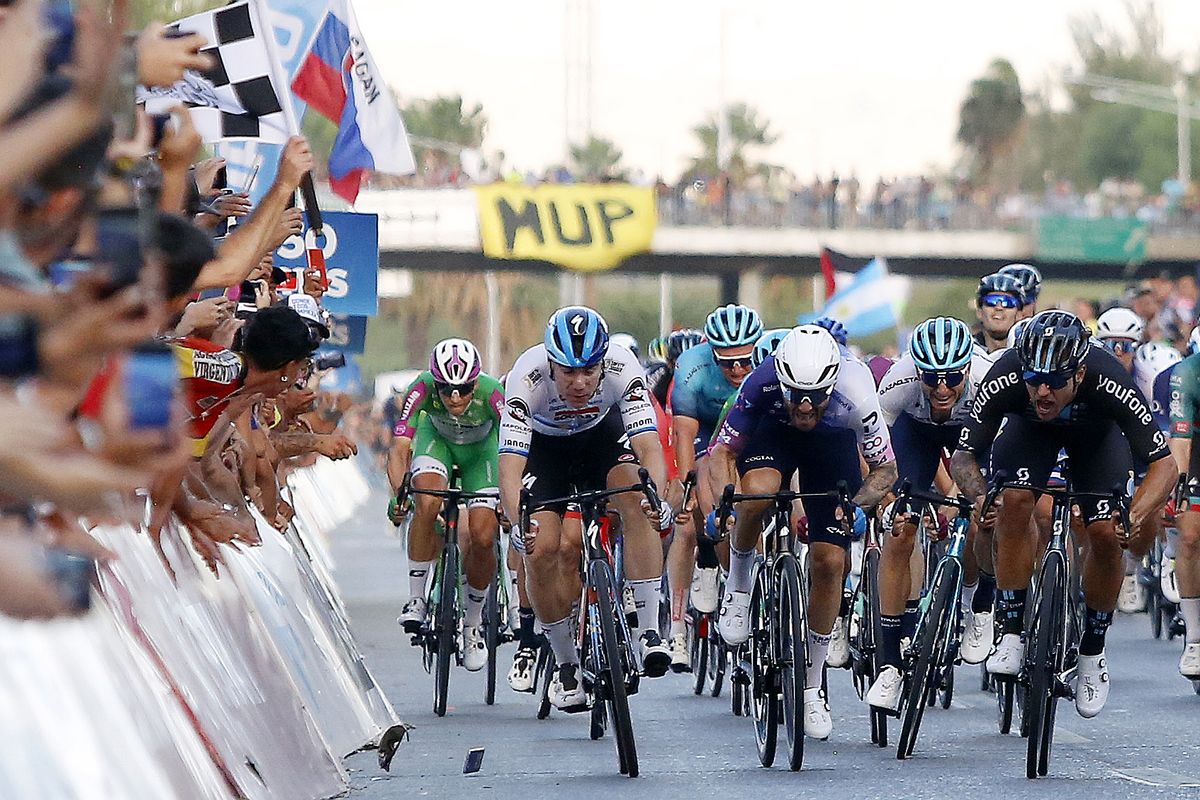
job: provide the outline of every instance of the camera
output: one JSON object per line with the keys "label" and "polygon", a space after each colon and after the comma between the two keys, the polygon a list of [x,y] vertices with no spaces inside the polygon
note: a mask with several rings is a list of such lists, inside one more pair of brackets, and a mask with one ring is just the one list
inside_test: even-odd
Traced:
{"label": "camera", "polygon": [[139,345],[127,357],[123,366],[124,390],[130,418],[130,427],[134,429],[166,429],[170,423],[172,409],[178,389],[180,378],[177,362],[172,349],[166,344],[154,341]]}

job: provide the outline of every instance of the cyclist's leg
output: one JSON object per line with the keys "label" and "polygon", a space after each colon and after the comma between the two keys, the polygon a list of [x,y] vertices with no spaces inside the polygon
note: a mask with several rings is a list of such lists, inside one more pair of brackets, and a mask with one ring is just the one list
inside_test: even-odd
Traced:
{"label": "cyclist's leg", "polygon": [[[1186,677],[1194,679],[1200,678],[1200,496],[1190,483],[1183,507],[1187,511],[1177,514],[1176,521],[1178,532],[1175,544],[1174,575],[1180,598],[1179,607],[1185,623],[1185,647],[1179,663],[1180,672]],[[1189,478],[1197,473],[1194,466],[1189,471]],[[1193,443],[1192,454],[1198,453],[1197,448]]]}
{"label": "cyclist's leg", "polygon": [[[427,582],[440,551],[441,543],[435,529],[437,517],[441,507],[441,499],[415,493],[412,497],[413,515],[408,532],[408,551],[410,591],[402,619],[409,616],[415,601],[424,599]],[[418,423],[413,450],[413,458],[410,468],[412,485],[417,488],[441,490],[446,489],[451,461],[448,448],[424,415]]]}
{"label": "cyclist's leg", "polygon": [[[475,499],[468,503],[468,527],[470,542],[466,552],[467,602],[465,623],[469,626],[480,624],[483,603],[490,585],[497,573],[495,543],[498,532],[498,521],[495,513],[496,499]],[[497,440],[493,435],[480,442],[468,445],[449,446],[460,471],[462,489],[467,493],[484,492],[498,495]]]}

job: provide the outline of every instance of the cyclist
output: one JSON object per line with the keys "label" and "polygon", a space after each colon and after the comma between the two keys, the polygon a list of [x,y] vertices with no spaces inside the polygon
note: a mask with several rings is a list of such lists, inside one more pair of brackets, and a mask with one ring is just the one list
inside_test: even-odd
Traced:
{"label": "cyclist", "polygon": [[[543,342],[522,353],[507,377],[507,398],[501,425],[500,482],[503,507],[510,519],[518,520],[521,488],[530,489],[533,505],[574,492],[637,483],[637,464],[645,466],[658,487],[666,485],[664,462],[641,365],[625,347],[610,348],[607,327],[602,317],[590,308],[576,306],[559,309],[549,318]],[[517,547],[525,552],[527,583],[533,607],[559,665],[550,687],[549,700],[560,709],[584,708],[587,698],[578,674],[579,657],[571,624],[571,609],[580,592],[578,560],[567,564],[560,552],[565,507],[543,509],[533,515],[529,531],[518,531]],[[660,539],[652,526],[667,527],[673,514],[669,498],[659,508],[639,507],[639,494],[626,493],[615,496],[612,504],[620,514],[625,544],[625,573],[637,607],[636,637],[640,642],[644,674],[655,678],[667,672],[671,658],[657,631],[662,558]]]}
{"label": "cyclist", "polygon": [[[498,434],[504,391],[498,380],[482,372],[480,355],[474,345],[461,337],[440,341],[431,352],[428,370],[420,374],[405,391],[387,469],[393,495],[388,510],[389,519],[398,524],[404,511],[397,507],[396,492],[410,471],[414,488],[446,490],[452,469],[457,467],[463,491],[498,494]],[[465,549],[466,596],[463,641],[463,666],[475,672],[486,664],[487,649],[482,627],[483,607],[490,585],[497,574],[495,547],[497,533],[496,500],[476,499],[468,502],[469,545]],[[441,498],[416,494],[408,539],[410,594],[398,620],[406,632],[418,633],[427,613],[426,585],[441,547],[435,526],[442,503]]]}
{"label": "cyclist", "polygon": [[[842,355],[835,340],[825,329],[811,324],[794,328],[743,384],[737,402],[720,429],[710,455],[710,488],[717,497],[726,485],[739,481],[745,493],[764,494],[778,491],[798,472],[803,491],[834,490],[842,480],[855,492],[854,504],[874,507],[896,480],[896,468],[873,377],[866,365]],[[846,552],[850,542],[847,524],[836,501],[829,499],[807,500],[810,573],[807,650],[811,666],[804,696],[804,733],[822,740],[831,734],[832,720],[822,684],[828,646],[842,599]],[[739,504],[731,544],[731,562],[718,624],[724,640],[735,647],[749,639],[751,572],[768,502],[750,501]],[[865,481],[860,467],[860,454],[870,468]]]}
{"label": "cyclist", "polygon": [[1032,317],[1037,311],[1037,304],[1040,293],[1042,278],[1040,271],[1031,265],[1020,263],[1014,263],[1001,268],[997,274],[1010,275],[1018,281],[1022,292],[1024,304],[1019,317],[1025,319]]}
{"label": "cyclist", "polygon": [[[752,352],[763,331],[763,325],[757,312],[743,305],[730,304],[713,310],[705,320],[704,331],[706,341],[691,348],[679,356],[676,365],[671,404],[675,457],[680,475],[686,475],[705,456],[723,406],[728,398],[734,395],[752,368]],[[671,601],[671,625],[669,634],[673,666],[681,672],[690,668],[690,652],[687,641],[684,618],[691,586],[695,587],[691,602],[700,613],[715,612],[718,602],[719,567],[715,550],[708,541],[701,543],[702,552],[698,561],[696,526],[691,514],[679,520],[668,554],[668,579]],[[700,506],[708,509],[713,503],[705,488],[701,489]]]}
{"label": "cyclist", "polygon": [[1180,598],[1179,607],[1185,623],[1185,643],[1178,670],[1184,677],[1194,680],[1200,679],[1200,449],[1192,447],[1192,437],[1200,422],[1200,353],[1192,353],[1175,367],[1169,380],[1170,390],[1170,449],[1181,472],[1187,475],[1186,495],[1175,516],[1179,534],[1175,547],[1174,575]]}
{"label": "cyclist", "polygon": [[[908,351],[885,375],[879,391],[880,404],[889,428],[901,484],[907,480],[917,490],[931,490],[944,453],[954,450],[978,387],[992,364],[973,342],[968,324],[956,319],[938,316],[918,324],[911,337]],[[916,526],[896,518],[883,550],[879,576],[884,669],[879,673],[865,698],[872,706],[897,711],[903,690],[901,636],[913,631],[901,631],[906,602],[919,600],[920,575],[913,576],[910,564],[916,538]],[[966,663],[979,663],[987,656],[992,640],[992,599],[995,577],[980,574],[968,547],[963,603],[968,606],[961,652]]]}
{"label": "cyclist", "polygon": [[610,344],[614,344],[625,348],[632,352],[635,358],[640,359],[640,348],[639,343],[635,337],[627,333],[613,333],[610,338]]}
{"label": "cyclist", "polygon": [[[1061,447],[1066,449],[1077,490],[1106,493],[1131,480],[1133,457],[1148,463],[1147,475],[1134,494],[1130,510],[1131,530],[1125,533],[1134,555],[1143,555],[1157,531],[1159,517],[1179,473],[1168,453],[1166,437],[1154,422],[1148,405],[1129,375],[1105,348],[1090,346],[1090,334],[1080,319],[1064,311],[1047,311],[1032,317],[1014,348],[998,358],[979,389],[951,465],[951,475],[965,496],[976,502],[987,488],[975,458],[990,445],[992,470],[1017,484],[1001,492],[996,525],[997,610],[1002,636],[987,664],[989,674],[1016,676],[1024,660],[1023,621],[1027,588],[1033,572],[1035,555],[1028,531],[1034,505],[1034,494],[1019,487],[1045,488]],[[1111,686],[1103,647],[1122,579],[1122,554],[1108,501],[1080,500],[1084,526],[1082,580],[1086,618],[1080,643],[1075,691],[1076,709],[1083,718],[1094,717],[1104,706]]]}
{"label": "cyclist", "polygon": [[[1117,306],[1107,310],[1097,318],[1095,337],[1121,363],[1122,367],[1134,377],[1135,383],[1141,384],[1135,366],[1135,353],[1143,339],[1145,327],[1143,320],[1129,309]],[[1146,601],[1145,587],[1139,582],[1136,574],[1138,565],[1127,552],[1124,559],[1125,573],[1116,607],[1123,613],[1136,613],[1144,610]],[[1143,393],[1143,397],[1149,401],[1152,395]],[[1135,476],[1141,473],[1135,464]]]}
{"label": "cyclist", "polygon": [[997,273],[981,278],[976,294],[976,314],[980,324],[980,329],[974,340],[989,353],[997,353],[1008,346],[1008,333],[1021,316],[1026,303],[1021,285],[1015,277]]}

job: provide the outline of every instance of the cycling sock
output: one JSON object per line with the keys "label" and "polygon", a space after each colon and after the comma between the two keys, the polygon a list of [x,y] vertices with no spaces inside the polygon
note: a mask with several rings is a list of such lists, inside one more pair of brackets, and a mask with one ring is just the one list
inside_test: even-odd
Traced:
{"label": "cycling sock", "polygon": [[696,561],[698,567],[707,569],[719,567],[719,561],[715,544],[708,540],[697,540],[697,556]]}
{"label": "cycling sock", "polygon": [[914,638],[920,614],[920,600],[908,600],[905,605],[905,609],[901,621],[901,635],[910,639]]}
{"label": "cycling sock", "polygon": [[685,618],[678,619],[672,618],[670,622],[669,635],[671,637],[682,634],[686,634],[686,623]]}
{"label": "cycling sock", "polygon": [[1169,559],[1175,559],[1178,540],[1179,536],[1178,529],[1169,527],[1166,531],[1165,540],[1163,548],[1163,556]]}
{"label": "cycling sock", "polygon": [[[1024,613],[1027,593],[1027,589],[999,589],[996,600],[996,610],[1000,620],[1002,634],[1014,634],[1021,635],[1023,631]],[[977,592],[976,598],[978,601],[978,595],[982,592]]]}
{"label": "cycling sock", "polygon": [[882,647],[881,656],[885,664],[894,666],[899,669],[901,665],[901,638],[902,616],[881,615],[881,627]]}
{"label": "cycling sock", "polygon": [[975,592],[971,605],[972,612],[984,612],[991,611],[995,600],[996,586],[995,576],[980,569],[978,587]]}
{"label": "cycling sock", "polygon": [[518,611],[519,626],[518,631],[519,647],[526,648],[535,649],[537,645],[535,630],[535,615],[532,608],[521,607]]}
{"label": "cycling sock", "polygon": [[543,627],[556,659],[558,665],[578,664],[578,655],[575,640],[571,630],[571,617],[567,617],[556,622],[544,624]]}
{"label": "cycling sock", "polygon": [[1200,598],[1181,598],[1179,606],[1185,623],[1185,644],[1200,643]]}
{"label": "cycling sock", "polygon": [[823,683],[823,670],[826,662],[829,645],[832,638],[831,634],[819,634],[814,631],[810,630],[808,634],[808,653],[811,664],[806,675],[806,689],[821,687]]}
{"label": "cycling sock", "polygon": [[979,585],[978,580],[975,584],[963,584],[960,600],[960,607],[964,609],[972,609],[973,599]]}
{"label": "cycling sock", "polygon": [[486,600],[486,596],[489,588],[477,589],[473,587],[468,583],[466,587],[465,598],[466,596],[464,625],[469,626],[479,626],[482,622],[483,606]]}
{"label": "cycling sock", "polygon": [[1140,560],[1136,559],[1127,551],[1123,555],[1124,576],[1131,576],[1135,575],[1140,565]]}
{"label": "cycling sock", "polygon": [[1114,611],[1104,612],[1094,610],[1090,607],[1086,607],[1084,630],[1079,644],[1079,656],[1092,656],[1099,655],[1104,649],[1106,633],[1113,620]]}
{"label": "cycling sock", "polygon": [[433,570],[435,561],[430,561],[410,561],[409,577],[410,585],[410,598],[414,598],[425,599],[428,574]]}
{"label": "cycling sock", "polygon": [[661,595],[660,591],[661,577],[647,579],[627,581],[632,591],[637,611],[638,626],[634,636],[640,636],[642,630],[658,630],[659,610]]}
{"label": "cycling sock", "polygon": [[744,552],[730,546],[730,570],[727,578],[726,587],[728,592],[750,592],[750,577],[756,553],[754,549]]}

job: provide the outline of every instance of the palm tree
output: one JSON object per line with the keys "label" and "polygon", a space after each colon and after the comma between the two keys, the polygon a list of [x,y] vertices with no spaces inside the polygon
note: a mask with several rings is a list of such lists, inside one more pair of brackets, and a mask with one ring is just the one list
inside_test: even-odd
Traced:
{"label": "palm tree", "polygon": [[403,107],[402,114],[418,165],[423,163],[427,152],[443,163],[459,166],[458,155],[465,148],[477,149],[482,145],[486,132],[488,121],[480,103],[466,109],[461,95],[448,95],[425,99],[414,99]]}
{"label": "palm tree", "polygon": [[996,59],[991,63],[983,76],[973,81],[960,109],[960,120],[957,138],[968,150],[972,158],[972,173],[982,183],[987,183],[1001,157],[1012,150],[1019,139],[1026,113],[1018,76],[1011,63],[1004,59]]}
{"label": "palm tree", "polygon": [[[734,103],[726,108],[727,142],[722,142],[726,155],[725,163],[729,176],[738,183],[755,174],[768,175],[772,165],[751,162],[747,151],[754,147],[766,148],[778,141],[778,135],[771,131],[769,120],[762,118],[756,110],[744,103]],[[721,172],[721,162],[718,151],[718,143],[722,140],[720,119],[714,113],[703,123],[692,129],[701,146],[701,155],[693,159],[691,174],[713,177]]]}
{"label": "palm tree", "polygon": [[585,180],[593,182],[609,179],[620,179],[624,171],[617,168],[624,153],[609,140],[592,135],[583,145],[570,145],[570,156],[577,176]]}

